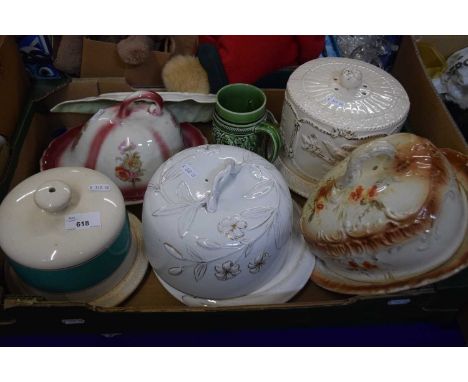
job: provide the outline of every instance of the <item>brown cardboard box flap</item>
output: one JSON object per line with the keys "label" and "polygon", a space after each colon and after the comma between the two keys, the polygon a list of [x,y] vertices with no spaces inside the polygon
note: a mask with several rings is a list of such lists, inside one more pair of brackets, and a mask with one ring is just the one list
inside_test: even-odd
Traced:
{"label": "brown cardboard box flap", "polygon": [[464,153],[468,152],[466,143],[461,133],[442,100],[437,93],[431,81],[426,72],[414,39],[412,38],[404,38],[400,47],[399,53],[393,67],[392,73],[400,82],[404,87],[407,92],[411,102],[410,108],[409,121],[412,131],[416,134],[427,138],[434,142],[440,147],[448,147]]}
{"label": "brown cardboard box flap", "polygon": [[0,36],[0,106],[0,134],[9,139],[13,136],[25,98],[29,85],[29,81],[16,44],[13,36]]}
{"label": "brown cardboard box flap", "polygon": [[159,87],[163,86],[161,75],[162,69],[171,56],[172,52],[153,51],[151,57],[141,65],[137,66],[126,65],[119,57],[116,44],[112,43],[93,40],[84,37],[81,69],[81,77],[125,77],[129,84],[133,86],[144,87]]}
{"label": "brown cardboard box flap", "polygon": [[452,36],[448,35],[444,36],[435,36],[427,35],[425,36],[420,36],[416,38],[416,42],[423,42],[429,44],[435,48],[440,53],[446,58],[457,51],[464,48],[468,46],[468,36]]}

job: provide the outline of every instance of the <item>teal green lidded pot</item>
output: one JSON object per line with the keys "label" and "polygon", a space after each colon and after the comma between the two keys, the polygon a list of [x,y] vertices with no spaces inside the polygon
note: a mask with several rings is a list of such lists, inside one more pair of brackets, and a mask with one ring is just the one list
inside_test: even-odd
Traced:
{"label": "teal green lidded pot", "polygon": [[96,171],[78,167],[62,167],[45,171],[32,176],[19,184],[6,196],[0,206],[0,246],[7,256],[10,265],[21,279],[30,286],[46,292],[61,293],[80,291],[100,283],[112,275],[123,262],[130,250],[132,238],[123,197],[117,186],[106,176]]}

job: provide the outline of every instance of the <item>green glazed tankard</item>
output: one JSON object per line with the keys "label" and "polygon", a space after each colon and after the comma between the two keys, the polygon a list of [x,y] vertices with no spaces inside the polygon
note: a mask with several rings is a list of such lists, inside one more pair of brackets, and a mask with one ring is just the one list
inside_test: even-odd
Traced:
{"label": "green glazed tankard", "polygon": [[270,137],[271,147],[270,152],[267,158],[270,162],[275,162],[282,144],[282,140],[277,125],[272,121],[266,108],[266,97],[263,91],[252,85],[239,83],[225,86],[218,91],[214,114],[213,115],[213,137],[216,143],[241,147],[247,149],[265,157],[265,136]]}

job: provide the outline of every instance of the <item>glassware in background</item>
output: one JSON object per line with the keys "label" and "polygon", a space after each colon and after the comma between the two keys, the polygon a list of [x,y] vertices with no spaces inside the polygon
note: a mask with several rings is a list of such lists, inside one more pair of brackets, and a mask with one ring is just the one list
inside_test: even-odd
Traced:
{"label": "glassware in background", "polygon": [[351,58],[367,62],[377,66],[387,71],[391,68],[392,63],[399,46],[400,36],[368,35],[338,35],[336,36],[330,36],[331,42],[327,47],[333,46],[333,51],[330,49],[326,50],[329,56],[335,56]]}

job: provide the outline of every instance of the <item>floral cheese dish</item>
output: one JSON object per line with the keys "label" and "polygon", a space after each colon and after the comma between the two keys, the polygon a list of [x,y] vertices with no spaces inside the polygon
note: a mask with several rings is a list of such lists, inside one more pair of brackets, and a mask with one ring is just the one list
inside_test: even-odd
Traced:
{"label": "floral cheese dish", "polygon": [[358,60],[343,58],[320,58],[304,64],[295,70],[288,80],[285,96],[280,127],[284,142],[284,147],[276,164],[286,179],[290,189],[307,198],[316,184],[331,168],[346,157],[357,146],[375,138],[395,133],[401,129],[409,110],[409,99],[404,89],[396,79],[386,72],[370,64]]}
{"label": "floral cheese dish", "polygon": [[118,186],[122,192],[126,202],[141,202],[149,180],[160,164],[176,153],[184,148],[206,143],[206,139],[199,130],[187,123],[179,125],[169,111],[164,108],[162,99],[159,94],[150,91],[135,92],[118,105],[99,110],[85,125],[72,129],[54,140],[41,158],[41,170],[66,166],[81,166],[97,170],[109,176]]}
{"label": "floral cheese dish", "polygon": [[166,283],[182,293],[201,298],[222,299],[243,296],[259,288],[276,275],[285,262],[288,253],[285,249],[290,239],[292,230],[292,200],[285,181],[275,167],[258,155],[242,148],[220,145],[206,145],[184,150],[166,161],[153,176],[146,192],[143,207],[143,227],[145,244],[150,262],[158,276]]}
{"label": "floral cheese dish", "polygon": [[455,172],[446,156],[426,139],[410,134],[398,134],[377,139],[359,147],[346,159],[341,162],[325,175],[304,207],[301,222],[301,227],[305,238],[320,261],[323,276],[313,280],[327,288],[327,278],[334,275],[349,282],[380,284],[397,283],[413,277],[421,276],[448,261],[459,248],[467,234],[468,214],[466,192],[458,180]]}

